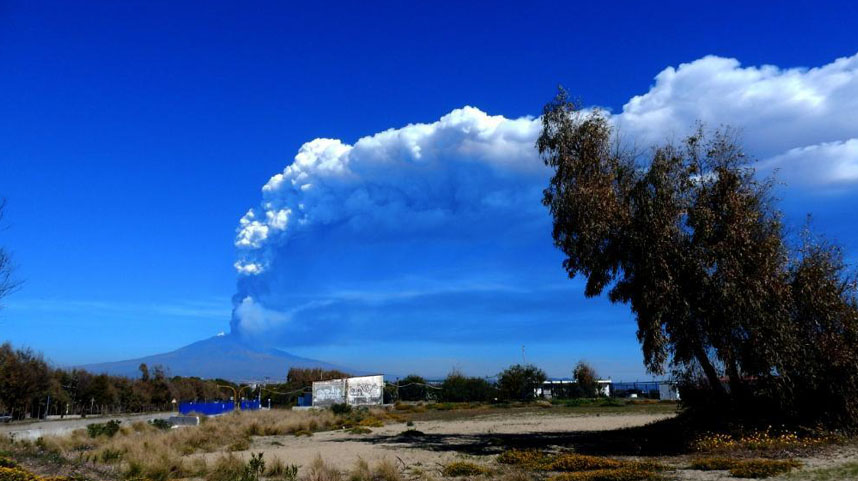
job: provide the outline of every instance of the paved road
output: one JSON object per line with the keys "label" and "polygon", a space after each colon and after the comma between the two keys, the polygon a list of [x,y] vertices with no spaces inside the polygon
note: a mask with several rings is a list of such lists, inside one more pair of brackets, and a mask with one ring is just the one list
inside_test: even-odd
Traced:
{"label": "paved road", "polygon": [[27,439],[34,440],[42,436],[66,434],[78,429],[85,428],[88,424],[105,422],[109,420],[120,420],[123,424],[156,419],[167,419],[174,413],[166,412],[162,413],[92,417],[81,419],[72,419],[26,422],[15,422],[7,424],[0,424],[0,435],[14,435],[15,439]]}

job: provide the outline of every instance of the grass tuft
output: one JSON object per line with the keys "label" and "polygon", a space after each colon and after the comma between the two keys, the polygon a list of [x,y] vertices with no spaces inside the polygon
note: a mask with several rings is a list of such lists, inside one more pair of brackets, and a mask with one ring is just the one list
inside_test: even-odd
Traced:
{"label": "grass tuft", "polygon": [[801,463],[795,460],[780,460],[758,459],[741,461],[728,471],[733,477],[742,478],[766,478],[790,472],[792,469],[801,467]]}
{"label": "grass tuft", "polygon": [[602,469],[565,473],[551,477],[548,481],[655,481],[663,479],[658,473],[633,467],[620,467],[622,468]]}
{"label": "grass tuft", "polygon": [[442,472],[443,476],[448,477],[475,476],[488,474],[492,473],[487,467],[473,463],[464,461],[456,461],[444,466]]}

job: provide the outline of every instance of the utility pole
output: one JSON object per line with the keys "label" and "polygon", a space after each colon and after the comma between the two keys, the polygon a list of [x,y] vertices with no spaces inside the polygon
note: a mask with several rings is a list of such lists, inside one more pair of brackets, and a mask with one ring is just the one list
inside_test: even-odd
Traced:
{"label": "utility pole", "polygon": [[526,364],[525,347],[525,345],[522,345],[521,348],[523,364]]}

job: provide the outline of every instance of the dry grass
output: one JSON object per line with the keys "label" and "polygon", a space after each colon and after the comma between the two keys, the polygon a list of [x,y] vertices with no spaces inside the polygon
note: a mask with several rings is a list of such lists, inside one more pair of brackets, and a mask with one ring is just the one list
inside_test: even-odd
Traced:
{"label": "dry grass", "polygon": [[766,478],[790,472],[793,469],[801,467],[801,463],[795,460],[754,459],[739,462],[734,467],[729,470],[730,474],[734,477],[741,478]]}
{"label": "dry grass", "polygon": [[690,464],[690,469],[695,470],[709,471],[714,470],[728,470],[734,467],[738,462],[740,461],[734,458],[720,457],[702,457],[693,459]]}
{"label": "dry grass", "polygon": [[301,478],[301,481],[342,481],[343,478],[341,473],[334,468],[324,462],[321,457],[317,457],[309,467]]}
{"label": "dry grass", "polygon": [[[338,419],[328,411],[256,411],[238,413],[210,418],[200,426],[168,430],[162,430],[145,423],[136,423],[122,427],[113,437],[99,436],[92,439],[85,430],[78,430],[69,435],[45,437],[42,442],[46,449],[57,452],[71,460],[116,465],[126,477],[143,477],[156,481],[192,476],[204,476],[210,470],[198,461],[187,461],[182,458],[191,454],[223,450],[232,451],[244,451],[250,448],[252,436],[265,436],[290,434],[311,436],[314,431],[338,428]],[[219,469],[217,465],[211,469]]]}
{"label": "dry grass", "polygon": [[768,429],[735,435],[723,433],[707,433],[697,437],[691,444],[690,448],[694,451],[705,453],[726,453],[740,451],[767,452],[798,451],[806,451],[823,445],[838,442],[838,437],[829,434],[817,433],[800,434],[795,431]]}
{"label": "dry grass", "polygon": [[349,474],[349,481],[403,481],[403,475],[394,463],[386,459],[380,461],[371,468],[363,459],[358,459],[354,467]]}
{"label": "dry grass", "polygon": [[448,477],[474,476],[490,474],[491,470],[484,466],[466,461],[456,461],[445,465],[442,471],[443,476]]}
{"label": "dry grass", "polygon": [[630,476],[637,472],[643,472],[654,473],[666,470],[666,466],[654,461],[627,461],[598,456],[591,456],[568,452],[564,453],[552,454],[534,450],[509,450],[500,454],[496,460],[500,463],[515,466],[524,469],[536,471],[569,472],[620,470],[625,470],[624,473],[614,473]]}
{"label": "dry grass", "polygon": [[565,473],[551,477],[548,481],[654,481],[663,479],[660,475],[654,472],[632,467],[620,467],[622,468],[602,469]]}

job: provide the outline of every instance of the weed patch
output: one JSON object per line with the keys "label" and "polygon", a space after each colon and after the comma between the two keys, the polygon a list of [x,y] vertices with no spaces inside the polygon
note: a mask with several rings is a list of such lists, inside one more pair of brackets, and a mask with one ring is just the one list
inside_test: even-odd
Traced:
{"label": "weed patch", "polygon": [[474,476],[488,474],[491,472],[488,468],[474,463],[463,461],[458,461],[445,465],[442,471],[443,476],[448,477]]}
{"label": "weed patch", "polygon": [[729,470],[730,474],[734,477],[741,478],[766,478],[790,472],[793,469],[801,467],[801,463],[794,460],[783,460],[756,459],[738,462],[734,467]]}

